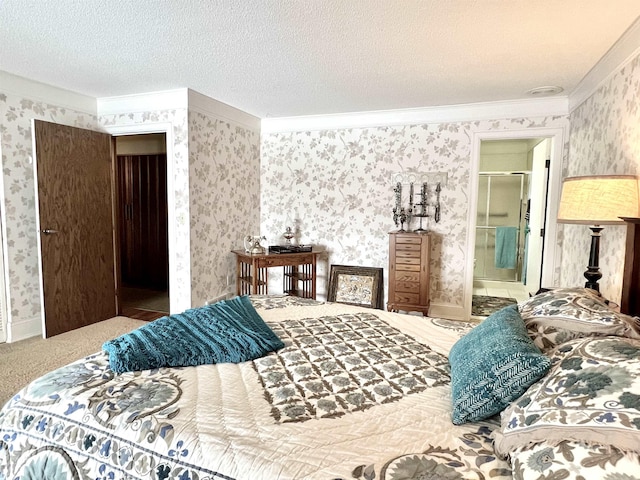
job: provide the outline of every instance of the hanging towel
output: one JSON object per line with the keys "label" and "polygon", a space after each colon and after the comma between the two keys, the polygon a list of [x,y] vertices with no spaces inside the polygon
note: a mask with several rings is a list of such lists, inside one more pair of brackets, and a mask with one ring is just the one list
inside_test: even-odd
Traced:
{"label": "hanging towel", "polygon": [[517,247],[518,227],[496,227],[495,268],[512,269],[516,268]]}

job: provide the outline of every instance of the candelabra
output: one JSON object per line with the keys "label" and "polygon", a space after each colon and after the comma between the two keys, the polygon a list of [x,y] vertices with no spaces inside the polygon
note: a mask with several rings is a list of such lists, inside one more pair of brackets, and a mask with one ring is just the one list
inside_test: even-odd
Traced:
{"label": "candelabra", "polygon": [[419,203],[414,203],[414,183],[410,182],[409,189],[408,208],[402,207],[402,184],[398,181],[394,187],[395,199],[395,205],[393,209],[393,219],[396,227],[400,226],[399,232],[405,232],[404,225],[407,222],[407,230],[410,230],[410,223],[413,217],[419,218],[419,226],[414,232],[425,232],[422,222],[423,218],[433,217],[436,223],[439,223],[441,218],[440,197],[441,189],[441,183],[437,182],[435,190],[436,194],[435,204],[433,204],[433,216],[428,212],[431,205],[428,200],[428,185],[426,181],[422,183],[419,195],[420,199]]}
{"label": "candelabra", "polygon": [[404,221],[406,220],[406,216],[403,207],[401,207],[401,202],[402,186],[400,182],[398,182],[394,188],[395,198],[395,205],[393,209],[393,215],[394,225],[398,226],[400,220],[402,225],[400,231],[404,231]]}

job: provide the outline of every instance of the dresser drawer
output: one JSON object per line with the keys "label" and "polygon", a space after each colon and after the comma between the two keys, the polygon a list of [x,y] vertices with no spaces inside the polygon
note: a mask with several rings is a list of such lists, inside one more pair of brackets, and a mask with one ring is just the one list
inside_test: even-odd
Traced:
{"label": "dresser drawer", "polygon": [[395,286],[395,290],[399,295],[401,291],[402,294],[407,293],[419,293],[420,289],[420,284],[416,282],[408,282],[396,281]]}
{"label": "dresser drawer", "polygon": [[411,282],[420,283],[420,275],[419,271],[400,271],[396,273],[395,278],[396,282]]}
{"label": "dresser drawer", "polygon": [[399,272],[420,272],[421,267],[418,263],[418,265],[412,264],[396,263],[395,270]]}
{"label": "dresser drawer", "polygon": [[419,251],[396,251],[396,259],[401,258],[421,258],[421,252]]}
{"label": "dresser drawer", "polygon": [[396,292],[394,296],[394,300],[396,303],[413,304],[419,304],[419,294],[410,293]]}
{"label": "dresser drawer", "polygon": [[419,253],[421,249],[421,245],[418,243],[400,243],[396,244],[396,252],[405,251],[412,251],[417,252]]}
{"label": "dresser drawer", "polygon": [[400,257],[396,256],[396,264],[416,265],[420,266],[421,260],[418,256],[417,258],[413,257]]}
{"label": "dresser drawer", "polygon": [[288,256],[285,254],[274,254],[261,257],[263,258],[258,258],[256,263],[258,268],[265,268],[277,266],[297,266],[305,264],[311,264],[313,261],[313,255],[309,255],[293,257]]}
{"label": "dresser drawer", "polygon": [[417,244],[419,245],[421,243],[422,239],[415,235],[411,236],[397,235],[396,240],[396,245],[403,244]]}

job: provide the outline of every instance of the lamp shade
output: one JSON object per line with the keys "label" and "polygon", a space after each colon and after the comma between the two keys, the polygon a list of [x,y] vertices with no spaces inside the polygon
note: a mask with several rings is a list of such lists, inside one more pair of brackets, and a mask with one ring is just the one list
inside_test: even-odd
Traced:
{"label": "lamp shade", "polygon": [[596,225],[619,224],[624,222],[618,217],[639,217],[638,177],[629,175],[613,175],[609,176],[592,176],[570,177],[564,179],[558,215],[558,223],[566,223]]}

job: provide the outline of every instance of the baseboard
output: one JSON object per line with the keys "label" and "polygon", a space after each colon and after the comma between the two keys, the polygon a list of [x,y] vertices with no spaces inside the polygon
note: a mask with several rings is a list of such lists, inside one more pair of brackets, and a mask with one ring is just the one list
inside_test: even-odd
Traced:
{"label": "baseboard", "polygon": [[431,303],[429,310],[429,316],[453,320],[459,320],[468,321],[469,319],[467,315],[465,315],[465,310],[463,306],[447,304],[443,304]]}
{"label": "baseboard", "polygon": [[232,292],[227,292],[220,295],[206,301],[205,305],[210,305],[218,302],[224,300],[229,299],[235,296]]}
{"label": "baseboard", "polygon": [[42,336],[42,321],[40,317],[27,320],[17,321],[13,321],[7,324],[7,343],[10,343],[36,336]]}

